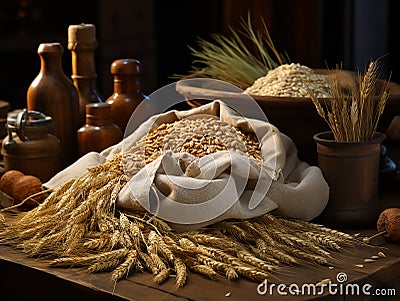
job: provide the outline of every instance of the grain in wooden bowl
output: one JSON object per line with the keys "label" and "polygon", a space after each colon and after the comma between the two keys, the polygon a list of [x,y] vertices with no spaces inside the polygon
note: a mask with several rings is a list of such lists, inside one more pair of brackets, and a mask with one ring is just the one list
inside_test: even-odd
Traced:
{"label": "grain in wooden bowl", "polygon": [[[312,137],[319,132],[328,131],[329,128],[325,122],[318,114],[311,98],[307,97],[277,96],[266,96],[250,95],[255,101],[265,114],[269,121],[274,125],[283,133],[289,136],[295,144],[298,150],[298,155],[300,159],[314,165],[317,165],[317,155],[315,143]],[[185,97],[186,102],[193,108],[198,107],[216,99],[225,100],[232,102],[240,102],[243,98],[243,90],[237,88],[233,88],[229,90],[220,90],[218,85],[215,87],[202,87],[198,85],[194,86],[195,81],[187,80],[181,80],[176,83],[176,90]],[[400,115],[400,85],[394,82],[390,82],[388,86],[389,92],[389,96],[383,113],[380,118],[378,126],[378,131],[385,132],[396,115]],[[338,78],[341,86],[345,89],[351,89],[351,81],[355,74],[354,72],[345,70],[338,71]],[[333,72],[328,69],[312,69],[318,75],[329,75]],[[384,84],[384,80],[377,80],[378,87]]]}

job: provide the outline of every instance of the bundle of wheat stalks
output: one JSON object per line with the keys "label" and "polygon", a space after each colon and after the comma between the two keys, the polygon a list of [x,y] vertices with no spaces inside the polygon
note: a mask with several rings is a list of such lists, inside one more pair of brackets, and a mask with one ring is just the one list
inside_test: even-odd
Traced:
{"label": "bundle of wheat stalks", "polygon": [[335,141],[358,142],[371,142],[376,132],[379,120],[384,110],[389,95],[388,86],[391,80],[385,80],[380,87],[378,86],[379,74],[378,69],[379,65],[379,61],[371,61],[364,75],[359,74],[356,78],[349,82],[351,85],[349,91],[343,88],[339,79],[338,73],[340,70],[339,66],[333,71],[329,88],[330,99],[322,99],[322,104],[318,99],[316,94],[311,91],[309,93],[319,115],[323,118],[330,128],[334,135]]}
{"label": "bundle of wheat stalks", "polygon": [[253,84],[255,80],[265,75],[270,70],[290,61],[287,54],[283,55],[279,53],[275,47],[264,20],[261,19],[263,26],[262,31],[255,31],[251,23],[250,13],[245,21],[242,17],[240,23],[240,30],[235,30],[229,27],[230,35],[228,36],[220,33],[212,34],[212,41],[197,37],[198,49],[195,47],[188,47],[194,59],[188,75],[183,75],[175,74],[171,78],[183,79],[201,77],[217,79],[230,83],[239,87],[245,89]]}
{"label": "bundle of wheat stalks", "polygon": [[[141,168],[140,158],[145,157],[144,165],[155,159],[154,152],[162,153],[160,139],[165,139],[173,128],[172,124],[162,124],[143,138],[125,155],[119,154],[103,164],[88,169],[88,173],[78,178],[70,180],[51,192],[45,201],[31,211],[21,213],[10,222],[0,221],[0,243],[13,245],[32,257],[48,258],[52,267],[85,267],[90,272],[111,271],[111,279],[114,284],[119,280],[135,272],[148,271],[154,275],[154,282],[159,284],[167,280],[171,274],[175,274],[176,287],[185,285],[188,270],[192,271],[213,279],[220,274],[231,280],[241,277],[260,282],[272,276],[274,272],[283,267],[307,262],[322,265],[337,265],[331,252],[358,243],[353,237],[347,234],[305,221],[284,219],[269,214],[250,220],[236,220],[219,222],[195,232],[177,233],[164,221],[147,213],[139,204],[137,210],[129,211],[121,211],[114,208],[119,193],[129,179],[123,171],[124,160],[137,163],[130,165],[130,173]],[[253,146],[254,156],[260,150],[254,146],[254,135],[241,133],[249,146]],[[153,148],[150,153],[137,152],[137,146],[150,143]],[[218,141],[208,140],[209,145],[204,142],[208,150],[213,146],[217,152]],[[196,151],[195,156],[202,156],[208,152],[200,153]]]}

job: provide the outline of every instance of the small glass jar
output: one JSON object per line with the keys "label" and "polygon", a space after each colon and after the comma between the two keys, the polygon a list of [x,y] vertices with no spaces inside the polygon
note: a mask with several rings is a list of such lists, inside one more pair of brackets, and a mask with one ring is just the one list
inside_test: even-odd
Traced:
{"label": "small glass jar", "polygon": [[59,139],[51,133],[54,126],[53,119],[49,116],[37,111],[23,109],[25,110],[8,116],[6,125],[8,136],[3,140],[1,152],[3,156],[5,171],[10,170],[18,170],[28,175],[33,175],[39,178],[43,182],[47,181],[58,172],[62,169],[61,144]]}
{"label": "small glass jar", "polygon": [[86,124],[78,130],[78,152],[80,157],[87,153],[92,151],[99,152],[121,141],[123,136],[121,129],[112,121],[111,112],[111,105],[107,103],[92,103],[86,105]]}

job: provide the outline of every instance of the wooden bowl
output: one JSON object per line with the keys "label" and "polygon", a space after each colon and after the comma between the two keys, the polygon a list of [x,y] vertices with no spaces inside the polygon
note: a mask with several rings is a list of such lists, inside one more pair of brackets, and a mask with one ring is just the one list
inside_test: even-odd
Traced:
{"label": "wooden bowl", "polygon": [[[290,97],[252,96],[263,111],[271,124],[275,125],[280,131],[290,137],[297,147],[299,159],[307,162],[313,165],[317,165],[317,157],[316,146],[313,137],[316,133],[330,130],[328,126],[323,119],[319,116],[313,103],[310,98]],[[226,100],[238,100],[243,99],[243,94],[239,92],[229,91],[220,91],[213,89],[191,86],[191,82],[183,80],[176,83],[176,89],[180,94],[184,95],[187,103],[193,108],[206,104],[215,99]],[[400,85],[390,81],[389,86],[390,94],[383,113],[380,118],[377,130],[384,133],[395,116],[400,114]],[[354,76],[354,73],[349,71],[341,71],[340,78],[341,85],[345,88],[350,86],[350,80],[349,76]],[[320,69],[315,69],[316,73],[323,74],[328,74],[330,70]],[[383,80],[379,80],[377,84],[383,84]]]}

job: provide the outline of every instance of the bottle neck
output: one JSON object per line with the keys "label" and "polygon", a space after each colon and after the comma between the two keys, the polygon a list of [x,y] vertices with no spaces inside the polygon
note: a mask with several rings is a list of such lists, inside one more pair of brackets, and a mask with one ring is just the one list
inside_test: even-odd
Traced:
{"label": "bottle neck", "polygon": [[71,77],[75,85],[78,89],[81,95],[85,90],[87,93],[91,93],[96,94],[100,101],[104,101],[99,92],[97,86],[97,78],[95,58],[95,51],[97,48],[97,43],[85,44],[76,42],[74,43],[70,42],[68,45],[68,49],[71,51],[72,61],[72,73]]}
{"label": "bottle neck", "polygon": [[96,79],[97,77],[96,71],[95,68],[95,56],[94,51],[86,50],[82,51],[73,51],[71,52],[72,60],[72,75],[77,77],[82,76],[82,77]]}
{"label": "bottle neck", "polygon": [[131,95],[137,97],[142,97],[142,93],[141,80],[139,76],[119,76],[115,75],[113,80],[114,84],[114,93],[129,95]]}
{"label": "bottle neck", "polygon": [[99,91],[97,84],[97,77],[95,63],[95,51],[98,43],[84,44],[76,42],[74,43],[69,43],[67,48],[71,51],[72,61],[72,73],[71,77],[74,85],[77,89],[79,94],[80,110],[82,117],[85,116],[85,105],[89,103],[103,102],[105,100]]}
{"label": "bottle neck", "polygon": [[44,52],[39,54],[41,63],[41,72],[46,73],[48,72],[53,74],[58,73],[63,73],[62,66],[62,64],[61,53],[53,52]]}
{"label": "bottle neck", "polygon": [[112,125],[112,121],[111,116],[100,116],[92,115],[86,117],[86,124],[92,126],[105,126]]}
{"label": "bottle neck", "polygon": [[79,97],[82,101],[83,109],[85,104],[89,103],[102,102],[104,101],[104,99],[100,93],[97,86],[96,80],[92,78],[78,77],[71,76],[74,85],[77,89],[79,94]]}

